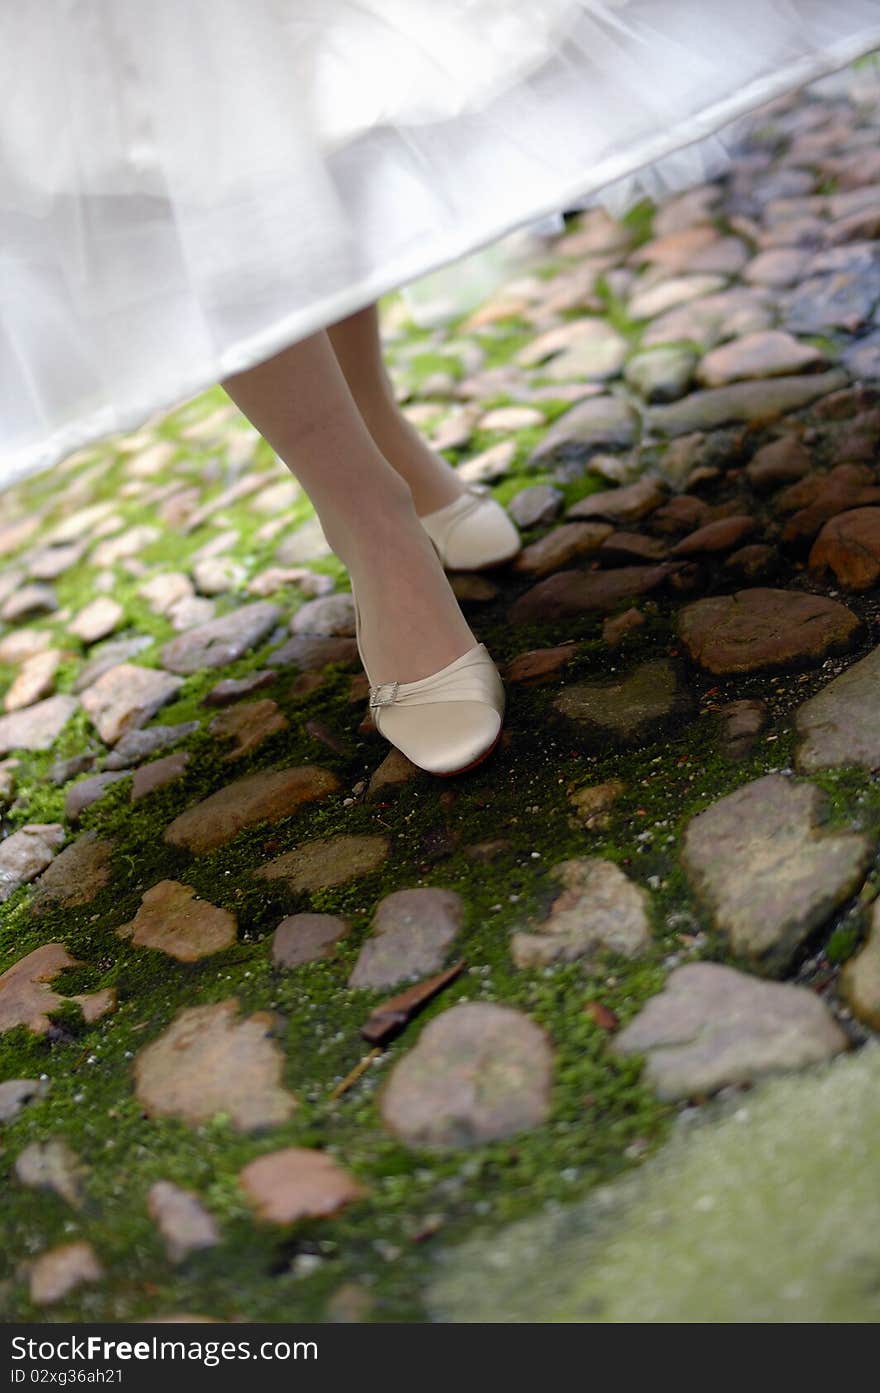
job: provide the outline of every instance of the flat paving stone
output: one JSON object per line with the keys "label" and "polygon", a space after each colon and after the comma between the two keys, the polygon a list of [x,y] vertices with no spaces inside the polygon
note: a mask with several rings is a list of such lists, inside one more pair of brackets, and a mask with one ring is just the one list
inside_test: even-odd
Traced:
{"label": "flat paving stone", "polygon": [[170,672],[187,675],[206,669],[222,667],[234,662],[255,647],[275,629],[282,617],[281,609],[268,602],[263,601],[245,605],[219,618],[187,630],[162,648],[162,663]]}
{"label": "flat paving stone", "polygon": [[49,984],[61,972],[68,968],[83,966],[78,960],[74,959],[61,943],[47,943],[17,961],[0,976],[0,1034],[21,1025],[36,1035],[44,1035],[51,1027],[50,1014],[67,1002],[73,1001],[80,1005],[86,1022],[95,1021],[114,1009],[117,993],[112,989],[102,989],[92,993],[64,997],[54,991]]}
{"label": "flat paving stone", "polygon": [[390,839],[382,834],[340,835],[308,842],[258,867],[253,874],[264,880],[284,880],[291,891],[298,892],[331,888],[372,873],[384,864],[390,850]]}
{"label": "flat paving stone", "polygon": [[90,645],[109,636],[113,631],[119,627],[124,616],[123,606],[108,596],[99,596],[84,607],[67,626],[68,632]]}
{"label": "flat paving stone", "polygon": [[101,837],[93,830],[84,833],[57,854],[36,882],[31,905],[33,912],[40,913],[50,908],[76,908],[90,903],[110,881],[110,865],[114,847],[112,841]]}
{"label": "flat paving stone", "polygon": [[423,1030],[416,1045],[395,1064],[380,1097],[381,1120],[405,1145],[417,1149],[444,1151],[473,1147],[531,1130],[548,1120],[554,1059],[552,1046],[543,1030],[524,1013],[502,1005],[469,1002],[452,1007],[433,1019]]}
{"label": "flat paving stone", "polygon": [[174,745],[199,730],[199,721],[179,723],[175,725],[158,725],[143,729],[132,729],[123,734],[103,763],[105,769],[130,768],[139,764],[153,755]]}
{"label": "flat paving stone", "polygon": [[114,745],[128,732],[145,724],[176,695],[182,685],[182,679],[159,669],[151,669],[127,663],[123,663],[109,669],[81,693],[81,701],[86,713],[105,744]]}
{"label": "flat paving stone", "polygon": [[830,570],[838,584],[849,590],[864,591],[874,586],[880,578],[880,507],[853,509],[831,518],[824,526],[813,544],[809,558],[810,571],[821,576]]}
{"label": "flat paving stone", "polygon": [[36,1259],[30,1268],[29,1283],[30,1298],[35,1306],[48,1306],[61,1301],[82,1284],[99,1282],[104,1276],[103,1269],[91,1244],[83,1239],[51,1248]]}
{"label": "flat paving stone", "polygon": [[796,755],[796,768],[805,773],[817,772],[824,769],[851,766],[861,767],[873,772],[880,770],[880,708],[877,701],[878,684],[880,680],[880,648],[876,648],[864,658],[850,667],[802,705],[796,713],[796,726],[801,739]]}
{"label": "flat paving stone", "polygon": [[173,1265],[182,1262],[193,1252],[213,1248],[221,1242],[221,1234],[214,1219],[194,1193],[166,1180],[160,1180],[151,1185],[147,1199],[147,1208],[162,1237],[168,1259]]}
{"label": "flat paving stone", "polygon": [[211,721],[209,730],[220,739],[233,741],[232,749],[221,757],[224,762],[243,758],[251,754],[273,735],[288,728],[289,722],[274,700],[268,698],[257,701],[242,703],[222,712]]}
{"label": "flat paving stone", "polygon": [[261,772],[246,776],[222,788],[201,802],[184,811],[165,829],[164,838],[166,842],[197,854],[205,854],[232,841],[242,830],[291,815],[301,806],[327,796],[339,787],[337,776],[318,766],[308,765],[282,770]]}
{"label": "flat paving stone", "polygon": [[742,382],[694,393],[674,403],[650,408],[646,419],[649,429],[657,434],[674,436],[697,430],[710,430],[732,423],[747,423],[774,420],[837,390],[847,384],[846,375],[837,369],[822,373],[775,377],[762,380]]}
{"label": "flat paving stone", "polygon": [[250,1132],[278,1125],[289,1119],[298,1102],[281,1084],[284,1055],[272,1035],[274,1020],[266,1011],[240,1018],[236,997],[210,1005],[182,1008],[161,1035],[140,1050],[134,1061],[135,1094],[149,1117],[177,1117],[194,1126],[209,1121],[219,1113],[228,1116],[236,1130]]}
{"label": "flat paving stone", "polygon": [[841,995],[855,1016],[872,1030],[880,1030],[880,902],[875,900],[871,908],[867,938],[857,953],[844,964],[839,981]]}
{"label": "flat paving stone", "polygon": [[645,1079],[662,1100],[683,1100],[713,1093],[726,1086],[750,1084],[769,1074],[796,1070],[827,1061],[847,1048],[847,1040],[822,1001],[806,988],[761,980],[721,964],[705,962],[686,965],[672,972],[663,991],[650,999],[638,1016],[616,1036],[611,1046],[613,1053],[646,1055]]}
{"label": "flat paving stone", "polygon": [[849,651],[863,630],[859,618],[843,604],[823,596],[759,587],[728,595],[702,599],[686,606],[679,614],[678,634],[692,661],[715,675],[741,674],[809,666],[829,656]]}
{"label": "flat paving stone", "polygon": [[47,1081],[39,1079],[11,1079],[0,1083],[0,1122],[8,1122],[14,1120],[28,1104],[44,1096],[48,1089]]}
{"label": "flat paving stone", "polygon": [[674,567],[662,563],[656,566],[621,567],[602,572],[583,573],[573,570],[559,572],[539,582],[519,598],[509,610],[509,620],[515,624],[551,623],[586,613],[600,613],[612,611],[623,601],[659,588],[673,573]]}
{"label": "flat paving stone", "polygon": [[524,548],[516,558],[513,568],[515,572],[536,577],[540,577],[561,569],[577,558],[595,555],[613,530],[608,524],[571,522],[558,526],[543,537]]}
{"label": "flat paving stone", "polygon": [[377,906],[368,938],[364,944],[349,978],[349,987],[383,988],[407,979],[424,977],[438,971],[445,963],[447,952],[461,930],[464,917],[464,902],[455,891],[426,887],[397,891],[384,897]]}
{"label": "flat paving stone", "polygon": [[800,947],[859,889],[873,857],[873,843],[865,834],[854,832],[826,833],[821,826],[827,798],[814,784],[796,782],[779,774],[769,774],[734,791],[691,819],[684,836],[682,859],[694,892],[709,910],[714,928],[726,938],[734,952],[770,971],[784,971]]}
{"label": "flat paving stone", "polygon": [[249,1163],[239,1174],[239,1181],[258,1218],[269,1223],[288,1225],[307,1218],[327,1218],[338,1213],[349,1204],[364,1197],[367,1193],[364,1187],[332,1157],[325,1152],[303,1147],[289,1147],[262,1156]]}
{"label": "flat paving stone", "polygon": [[74,696],[58,694],[23,709],[0,717],[0,756],[15,750],[39,751],[49,749],[79,706],[79,702]]}
{"label": "flat paving stone", "polygon": [[117,936],[130,941],[132,946],[151,948],[183,962],[194,962],[230,947],[237,941],[237,922],[234,914],[199,898],[192,887],[170,880],[163,880],[146,891],[134,919],[116,930]]}
{"label": "flat paving stone", "polygon": [[189,764],[190,756],[186,751],[180,751],[153,761],[134,770],[132,777],[131,798],[132,803],[137,802],[183,777]]}
{"label": "flat paving stone", "polygon": [[639,957],[650,946],[651,936],[647,894],[614,863],[599,857],[567,861],[554,868],[554,874],[564,885],[564,890],[552,903],[548,917],[535,932],[515,932],[511,940],[511,954],[517,967],[532,968],[596,957],[609,952],[628,958]]}
{"label": "flat paving stone", "polygon": [[25,660],[5,695],[3,704],[6,712],[13,712],[30,706],[52,695],[55,683],[55,676],[63,657],[62,651],[58,649],[49,649],[35,654]]}
{"label": "flat paving stone", "polygon": [[349,933],[349,925],[342,919],[330,914],[310,913],[300,913],[288,917],[281,921],[272,936],[272,961],[274,966],[289,969],[300,966],[305,963],[332,957],[337,944]]}
{"label": "flat paving stone", "polygon": [[644,664],[622,677],[568,685],[554,701],[554,707],[562,715],[593,730],[596,735],[605,739],[609,737],[623,745],[636,744],[652,735],[672,720],[684,718],[692,710],[692,700],[675,665],[661,658]]}
{"label": "flat paving stone", "polygon": [[294,615],[290,625],[291,633],[295,635],[317,635],[323,637],[352,637],[355,632],[355,613],[353,597],[350,593],[341,593],[312,600],[303,605]]}
{"label": "flat paving stone", "polygon": [[0,841],[0,903],[4,902],[21,886],[32,881],[49,866],[57,851],[67,837],[62,824],[28,824]]}
{"label": "flat paving stone", "polygon": [[576,519],[599,518],[619,524],[638,522],[646,516],[667,499],[667,489],[661,481],[650,477],[640,479],[634,483],[623,487],[590,494],[569,508],[567,516]]}
{"label": "flat paving stone", "polygon": [[636,440],[638,420],[635,411],[619,398],[608,396],[599,396],[579,403],[566,412],[548,431],[530,457],[530,464],[543,462],[560,453],[603,447],[625,448]]}

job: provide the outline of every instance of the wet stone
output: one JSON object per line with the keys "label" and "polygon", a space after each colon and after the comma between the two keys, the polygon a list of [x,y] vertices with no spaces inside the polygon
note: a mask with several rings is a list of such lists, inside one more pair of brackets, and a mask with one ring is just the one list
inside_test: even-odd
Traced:
{"label": "wet stone", "polygon": [[801,741],[796,756],[796,765],[801,772],[810,773],[829,768],[856,766],[876,773],[880,768],[880,705],[876,699],[880,680],[880,647],[876,649],[837,677],[800,707],[796,715],[796,725]]}
{"label": "wet stone", "polygon": [[245,1018],[238,1017],[238,999],[232,998],[212,1005],[183,1008],[157,1039],[140,1050],[134,1062],[135,1092],[141,1105],[150,1117],[174,1116],[194,1125],[206,1122],[218,1114],[227,1115],[238,1131],[256,1131],[286,1122],[297,1105],[296,1100],[281,1084],[284,1055],[271,1035],[274,1019],[264,1011]]}
{"label": "wet stone", "polygon": [[653,532],[673,536],[690,533],[711,520],[711,509],[707,503],[692,495],[681,494],[671,499],[656,510],[651,516],[648,523]]}
{"label": "wet stone", "polygon": [[8,899],[19,887],[32,881],[47,868],[67,835],[61,824],[28,824],[0,841],[0,904]]}
{"label": "wet stone", "polygon": [[199,721],[193,721],[166,726],[160,725],[142,729],[129,730],[122,736],[104,762],[104,768],[109,770],[131,767],[141,763],[152,755],[175,744],[199,730]]}
{"label": "wet stone", "polygon": [[763,544],[750,544],[730,553],[722,563],[722,570],[735,581],[754,583],[771,580],[779,573],[781,566],[780,554],[771,546]]}
{"label": "wet stone", "polygon": [[827,800],[818,788],[773,773],[741,787],[693,818],[686,829],[681,857],[694,892],[709,910],[715,929],[726,937],[734,953],[776,973],[785,969],[797,951],[861,885],[872,857],[873,845],[865,835],[853,832],[827,833],[821,828]]}
{"label": "wet stone", "polygon": [[81,702],[104,744],[114,745],[130,730],[145,725],[157,711],[175,696],[182,685],[182,679],[159,669],[151,669],[124,663],[107,670],[91,685],[82,692]]}
{"label": "wet stone", "polygon": [[81,1240],[55,1247],[40,1255],[31,1266],[29,1280],[30,1299],[35,1305],[42,1306],[50,1305],[62,1300],[83,1283],[92,1283],[102,1280],[104,1272],[90,1243]]}
{"label": "wet stone", "polygon": [[841,587],[856,591],[864,591],[875,585],[880,577],[880,507],[854,509],[837,515],[825,524],[814,543],[809,556],[809,569],[820,576],[830,570]]}
{"label": "wet stone", "polygon": [[445,963],[447,952],[460,931],[464,916],[464,903],[455,891],[432,888],[418,888],[398,891],[384,897],[377,906],[369,937],[362,948],[348,983],[349,987],[384,988],[405,980],[423,977],[440,970]]}
{"label": "wet stone", "polygon": [[650,946],[651,934],[646,891],[634,883],[612,862],[593,857],[580,860],[570,860],[555,867],[553,873],[566,887],[550,907],[549,915],[536,932],[515,932],[511,940],[511,954],[517,966],[523,968],[543,967],[555,963],[591,959],[608,951],[631,959],[640,956]]}
{"label": "wet stone", "polygon": [[558,570],[580,557],[587,557],[595,554],[612,530],[608,524],[571,522],[557,527],[548,534],[523,549],[516,559],[513,569],[518,573],[540,577]]}
{"label": "wet stone", "polygon": [[645,617],[637,608],[630,608],[622,613],[604,621],[602,632],[603,641],[611,647],[616,647],[624,640],[627,635],[640,629],[645,623]]}
{"label": "wet stone", "polygon": [[305,671],[320,670],[335,663],[349,668],[358,662],[357,646],[354,638],[310,635],[297,635],[272,653],[271,660],[275,666],[293,666]]}
{"label": "wet stone", "polygon": [[347,1205],[365,1196],[366,1190],[326,1152],[300,1147],[289,1147],[262,1156],[249,1163],[239,1174],[239,1181],[258,1218],[266,1222],[283,1225],[292,1224],[302,1219],[332,1217]]}
{"label": "wet stone", "polygon": [[855,956],[846,962],[840,976],[840,992],[847,1004],[858,1019],[873,1030],[880,1030],[880,902],[875,901],[872,907],[867,938]]}
{"label": "wet stone", "polygon": [[17,711],[0,717],[0,756],[15,750],[39,751],[50,748],[80,704],[75,697],[59,694]]}
{"label": "wet stone", "polygon": [[367,789],[367,798],[372,799],[385,798],[391,793],[420,777],[421,771],[400,751],[392,747],[382,764],[372,774]]}
{"label": "wet stone", "polygon": [[342,835],[308,842],[260,866],[253,874],[262,879],[286,881],[288,888],[294,892],[318,890],[333,887],[374,872],[383,864],[389,854],[390,842],[386,836],[377,834],[355,835]]}
{"label": "wet stone", "polygon": [[638,522],[664,502],[667,496],[667,489],[659,480],[650,478],[643,478],[630,485],[587,495],[568,510],[567,517],[577,519],[598,518],[619,524]]}
{"label": "wet stone", "polygon": [[663,1100],[689,1099],[713,1093],[729,1085],[746,1085],[770,1074],[798,1070],[827,1061],[847,1048],[847,1040],[822,1001],[806,988],[764,981],[720,964],[701,961],[674,970],[661,994],[652,997],[634,1021],[616,1036],[611,1048],[616,1054],[646,1054],[645,1080]]}
{"label": "wet stone", "polygon": [[606,536],[598,552],[598,561],[605,566],[612,566],[655,563],[664,560],[669,552],[664,542],[654,537],[623,531],[617,531]]}
{"label": "wet stone", "polygon": [[597,737],[607,741],[609,737],[624,745],[639,743],[671,721],[687,715],[692,707],[692,699],[677,670],[670,662],[660,659],[643,664],[623,677],[580,683],[566,687],[554,702],[555,709],[563,715],[591,729]]}
{"label": "wet stone", "polygon": [[782,590],[756,588],[729,595],[698,600],[681,610],[678,623],[679,635],[692,660],[714,675],[723,675],[802,667],[817,663],[829,655],[848,651],[859,636],[861,626],[857,616],[842,604],[824,597]]}
{"label": "wet stone", "polygon": [[813,484],[812,497],[789,518],[783,529],[782,538],[787,543],[809,543],[828,520],[842,513],[868,505],[880,503],[880,490],[872,473],[860,464],[838,466],[826,476],[808,476],[779,495],[776,500],[777,506],[784,510],[799,497],[797,491],[803,484],[805,492]]}
{"label": "wet stone", "polygon": [[601,784],[584,786],[569,792],[569,801],[579,823],[589,830],[604,829],[610,824],[610,812],[613,807],[625,790],[625,784],[619,779],[613,778]]}
{"label": "wet stone", "polygon": [[745,472],[750,484],[758,493],[767,493],[783,485],[792,483],[809,473],[812,462],[809,452],[795,436],[788,435],[772,442],[757,452],[747,466]]}
{"label": "wet stone", "polygon": [[521,684],[529,686],[543,685],[555,681],[558,675],[577,655],[580,650],[580,645],[569,642],[555,647],[530,651],[519,655],[510,662],[504,672],[504,679],[507,684]]}
{"label": "wet stone", "polygon": [[462,1003],[447,1010],[427,1024],[416,1045],[395,1064],[379,1101],[383,1122],[406,1146],[442,1151],[473,1147],[542,1126],[549,1116],[554,1054],[545,1032],[521,1011],[490,1003]]}
{"label": "wet stone", "polygon": [[90,903],[110,881],[110,863],[114,843],[99,837],[97,833],[89,831],[79,837],[57,855],[36,883],[31,904],[33,912],[40,913],[49,908],[74,908]]}
{"label": "wet stone", "polygon": [[607,571],[585,574],[578,571],[561,571],[539,582],[518,599],[509,611],[509,618],[514,624],[549,623],[586,613],[613,611],[623,601],[648,593],[663,584],[672,573],[673,567],[662,564],[657,566],[622,567]]}
{"label": "wet stone", "polygon": [[290,916],[281,921],[272,937],[272,962],[277,967],[290,969],[308,962],[332,957],[337,943],[349,933],[349,925],[343,920],[330,914],[302,913]]}
{"label": "wet stone", "polygon": [[250,775],[231,783],[185,811],[167,827],[164,836],[166,842],[198,854],[204,854],[230,842],[244,829],[289,816],[305,804],[327,796],[339,787],[336,776],[318,766],[309,765],[276,771],[266,771]]}
{"label": "wet stone", "polygon": [[737,546],[756,530],[757,524],[753,518],[747,515],[736,515],[715,520],[696,530],[674,545],[670,553],[674,557],[687,557],[701,554],[728,551]]}
{"label": "wet stone", "polygon": [[216,1246],[222,1239],[215,1221],[194,1193],[168,1181],[157,1181],[150,1188],[147,1199],[148,1212],[160,1231],[169,1261],[176,1265],[185,1260],[191,1252],[204,1250]]}
{"label": "wet stone", "polygon": [[267,602],[254,602],[208,623],[188,630],[164,646],[162,656],[163,664],[174,673],[189,674],[208,668],[222,667],[237,660],[267,637],[280,621],[282,612],[275,606]]}
{"label": "wet stone", "polygon": [[232,946],[237,941],[237,922],[234,914],[197,897],[194,888],[171,880],[163,880],[146,891],[134,919],[117,930],[117,936],[131,941],[132,946],[151,948],[183,962],[193,962]]}
{"label": "wet stone", "polygon": [[727,757],[735,760],[743,758],[751,752],[757,738],[768,722],[768,711],[765,701],[758,699],[740,699],[725,704],[717,709],[716,714],[722,725],[724,750]]}

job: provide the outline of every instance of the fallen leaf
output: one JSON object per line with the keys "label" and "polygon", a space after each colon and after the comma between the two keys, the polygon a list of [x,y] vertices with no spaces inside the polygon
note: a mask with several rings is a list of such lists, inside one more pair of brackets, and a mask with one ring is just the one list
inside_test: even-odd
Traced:
{"label": "fallen leaf", "polygon": [[426,1003],[439,993],[445,986],[459,976],[465,966],[464,961],[459,961],[443,972],[416,984],[382,1003],[374,1009],[361,1031],[363,1038],[374,1044],[384,1044],[401,1031]]}
{"label": "fallen leaf", "polygon": [[617,1015],[609,1008],[598,1002],[587,1002],[584,1008],[585,1012],[591,1017],[597,1026],[606,1031],[612,1032],[618,1029],[620,1023]]}

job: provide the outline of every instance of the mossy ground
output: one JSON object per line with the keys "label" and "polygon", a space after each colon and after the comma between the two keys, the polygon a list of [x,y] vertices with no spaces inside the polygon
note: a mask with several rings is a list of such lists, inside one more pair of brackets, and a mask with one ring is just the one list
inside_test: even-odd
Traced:
{"label": "mossy ground", "polygon": [[[298,696],[295,670],[283,668],[269,690],[290,722],[246,760],[223,762],[229,747],[210,733],[205,697],[216,682],[270,665],[279,635],[227,668],[190,675],[156,723],[199,720],[184,778],[134,805],[125,779],[83,814],[79,825],[113,840],[112,879],[86,907],[33,913],[31,888],[19,889],[0,910],[0,970],[43,943],[60,940],[82,964],[55,983],[66,993],[115,987],[119,1009],[93,1026],[66,1005],[43,1038],[18,1028],[0,1037],[0,1078],[46,1077],[49,1090],[2,1130],[4,1244],[0,1253],[0,1312],[5,1320],[48,1318],[28,1302],[26,1261],[48,1247],[83,1236],[95,1246],[106,1276],[50,1309],[50,1320],[133,1319],[174,1310],[267,1321],[325,1319],[328,1299],[344,1280],[357,1280],[374,1294],[370,1320],[420,1320],[435,1247],[574,1199],[636,1164],[666,1137],[673,1114],[641,1084],[639,1062],[615,1058],[585,1005],[599,1000],[626,1022],[658,988],[670,964],[696,955],[729,958],[686,883],[679,857],[683,829],[692,815],[752,778],[793,765],[793,710],[845,662],[803,672],[719,680],[687,670],[695,711],[633,749],[599,744],[553,711],[558,686],[510,689],[506,739],[488,765],[448,783],[419,777],[378,802],[364,797],[365,783],[387,753],[381,739],[355,735],[362,708],[350,702],[350,672],[330,667],[317,691]],[[461,1000],[496,1001],[519,1007],[547,1029],[557,1052],[553,1106],[547,1125],[511,1140],[443,1155],[407,1150],[381,1124],[376,1099],[390,1068],[436,1014]],[[35,477],[5,495],[12,514],[39,514],[47,531],[69,512],[58,479],[84,503],[108,502],[127,526],[156,521],[163,488],[194,486],[208,503],[246,470],[261,470],[268,485],[284,477],[267,446],[255,440],[217,388],[154,422],[135,439],[96,447],[54,474]],[[300,1102],[291,1120],[263,1135],[242,1135],[222,1116],[199,1128],[144,1116],[132,1088],[132,1059],[183,1007],[232,997],[244,1012],[272,1010],[285,1060],[284,1082]],[[416,884],[454,888],[466,903],[466,922],[455,949],[467,968],[338,1101],[330,1095],[368,1050],[358,1031],[383,993],[349,990],[345,984],[380,897]],[[520,972],[510,961],[508,937],[541,916],[558,888],[550,872],[559,861],[587,854],[611,858],[650,891],[655,943],[645,959]],[[468,608],[471,622],[502,664],[523,651],[574,639],[580,646],[564,681],[602,678],[660,656],[684,663],[674,629],[681,596],[642,601],[644,624],[613,653],[602,639],[602,617],[514,628],[507,620],[508,605],[528,583],[507,573],[495,600]],[[164,827],[184,809],[245,772],[317,762],[339,775],[339,794],[195,858],[163,841]],[[109,569],[125,617],[114,639],[147,634],[153,641],[136,662],[157,666],[172,628],[139,594],[145,574],[190,569],[193,552],[226,527],[238,534],[226,552],[251,575],[273,563],[279,538],[311,515],[305,498],[286,508],[284,533],[261,537],[266,518],[245,497],[190,533],[168,527],[138,555],[143,575],[119,561]],[[369,1192],[338,1217],[280,1230],[255,1223],[236,1176],[253,1157],[292,1144],[330,1149]],[[120,941],[115,930],[132,918],[146,889],[165,878],[179,879],[238,917],[239,939],[233,948],[190,966]],[[345,886],[297,896],[252,874],[261,863],[317,836],[380,831],[391,836],[391,853],[382,870]],[[16,799],[3,815],[6,832],[32,822],[63,821],[67,784],[51,781],[57,762],[101,744],[80,710],[48,752],[18,755]],[[195,1189],[223,1229],[221,1245],[172,1268],[146,1208],[147,1190],[159,1178]],[[414,399],[438,372],[459,383],[469,369],[456,349],[466,329],[418,330],[398,313],[388,353],[401,392]],[[283,915],[308,908],[343,915],[353,927],[332,958],[285,972],[271,966],[270,936]],[[81,1211],[13,1179],[13,1163],[25,1144],[62,1137],[88,1166]],[[587,450],[572,451],[565,476],[527,463],[543,428],[517,431],[515,462],[493,492],[504,503],[529,483],[554,482],[568,504],[606,484],[588,466]],[[824,927],[797,967],[803,976],[833,972],[860,941],[865,906],[880,884],[876,867],[860,897]],[[843,770],[821,776],[831,824],[880,832],[880,787],[865,773]],[[749,695],[766,699],[770,721],[744,760],[726,755],[716,707]],[[468,334],[488,368],[510,364],[535,331],[516,316]],[[626,786],[601,830],[588,831],[574,817],[570,791],[615,777]],[[716,487],[719,502],[735,487],[736,469],[769,434],[717,432],[717,451],[730,473]],[[96,595],[97,568],[85,559],[54,585],[62,611],[74,612]],[[51,615],[33,621],[68,651],[56,689],[72,690],[87,650]],[[138,494],[126,493],[132,457],[158,440],[170,442],[174,452]],[[642,330],[601,281],[606,316],[637,350]],[[626,219],[635,246],[650,237],[653,210],[642,204]],[[879,605],[869,597],[851,602],[866,621],[861,651],[867,651]],[[457,462],[508,437],[478,428]],[[317,717],[347,752],[335,753],[305,729]],[[538,272],[549,279],[569,266],[563,241]],[[288,617],[305,599],[290,586],[273,597]],[[563,399],[538,402],[548,425],[569,406]],[[504,842],[489,861],[470,855],[477,843]],[[330,558],[313,564],[346,585],[342,567]],[[664,446],[643,448],[642,465],[662,464]],[[485,410],[515,400],[503,391],[483,401]],[[218,613],[241,603],[243,593],[220,598]],[[814,428],[816,456],[825,463],[821,423]],[[0,690],[14,676],[0,668]]]}

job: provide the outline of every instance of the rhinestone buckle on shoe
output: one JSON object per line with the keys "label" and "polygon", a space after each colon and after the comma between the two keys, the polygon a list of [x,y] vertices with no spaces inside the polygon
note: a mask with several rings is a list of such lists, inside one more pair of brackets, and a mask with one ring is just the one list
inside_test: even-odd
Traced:
{"label": "rhinestone buckle on shoe", "polygon": [[375,686],[370,688],[369,705],[371,709],[393,705],[396,700],[400,683],[396,681]]}

